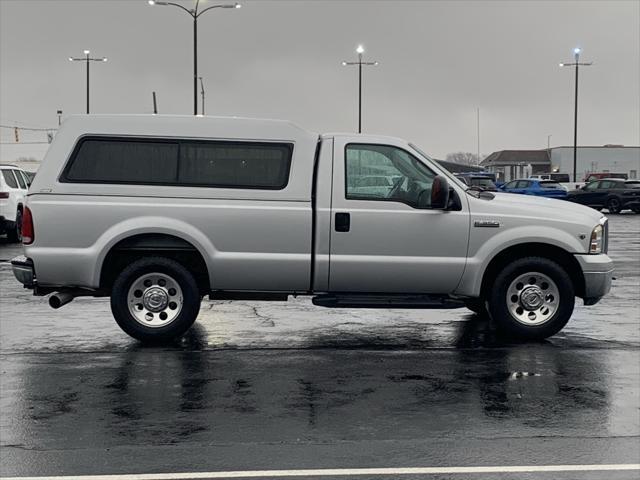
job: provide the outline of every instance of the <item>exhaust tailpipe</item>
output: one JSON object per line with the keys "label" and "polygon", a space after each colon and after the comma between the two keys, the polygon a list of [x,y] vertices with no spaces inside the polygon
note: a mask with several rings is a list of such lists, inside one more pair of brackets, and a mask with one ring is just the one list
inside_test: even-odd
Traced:
{"label": "exhaust tailpipe", "polygon": [[49,304],[52,308],[57,309],[67,304],[72,301],[76,296],[68,292],[57,292],[49,297]]}

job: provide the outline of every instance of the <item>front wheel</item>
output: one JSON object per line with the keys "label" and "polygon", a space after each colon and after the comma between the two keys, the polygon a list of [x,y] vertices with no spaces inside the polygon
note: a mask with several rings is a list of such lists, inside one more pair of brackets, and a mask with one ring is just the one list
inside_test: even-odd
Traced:
{"label": "front wheel", "polygon": [[130,336],[143,342],[165,342],[182,336],[193,324],[199,312],[201,300],[197,284],[193,276],[184,266],[173,260],[160,257],[150,257],[135,261],[122,271],[113,284],[111,295],[111,310],[118,325]]}
{"label": "front wheel", "polygon": [[608,199],[606,203],[606,207],[608,210],[610,214],[618,214],[622,210],[621,205],[621,203],[619,199],[615,197],[611,197],[613,198]]}
{"label": "front wheel", "polygon": [[575,299],[575,291],[570,277],[562,267],[550,259],[539,257],[527,257],[515,261],[505,267],[496,277],[492,291],[488,295],[489,310],[494,321],[501,330],[514,337],[527,340],[540,340],[554,335],[566,325],[573,312]]}

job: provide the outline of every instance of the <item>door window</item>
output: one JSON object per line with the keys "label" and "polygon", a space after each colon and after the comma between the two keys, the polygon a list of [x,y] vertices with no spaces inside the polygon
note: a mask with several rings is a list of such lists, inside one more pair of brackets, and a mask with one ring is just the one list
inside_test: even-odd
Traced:
{"label": "door window", "polygon": [[10,188],[18,188],[18,185],[14,176],[12,170],[4,170],[3,168],[2,172],[5,182]]}
{"label": "door window", "polygon": [[13,173],[14,173],[16,177],[18,182],[21,189],[26,190],[27,188],[26,182],[25,181],[20,172],[16,170],[14,170]]}
{"label": "door window", "polygon": [[391,201],[404,203],[415,208],[429,208],[433,181],[436,174],[409,153],[397,147],[371,144],[348,144],[346,148],[345,155],[346,199],[355,200]]}
{"label": "door window", "polygon": [[597,189],[600,182],[594,182],[590,183],[583,188],[583,190],[589,191],[593,191]]}
{"label": "door window", "polygon": [[522,189],[527,188],[529,187],[529,183],[531,182],[525,180],[522,180],[518,181],[516,189],[517,188]]}
{"label": "door window", "polygon": [[503,188],[510,189],[516,188],[517,181],[513,181],[508,183]]}

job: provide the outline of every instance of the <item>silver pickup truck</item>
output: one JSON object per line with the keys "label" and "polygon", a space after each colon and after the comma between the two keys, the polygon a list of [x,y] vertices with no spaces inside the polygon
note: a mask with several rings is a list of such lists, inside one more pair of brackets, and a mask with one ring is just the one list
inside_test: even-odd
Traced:
{"label": "silver pickup truck", "polygon": [[56,309],[78,296],[110,296],[112,313],[124,332],[142,341],[162,341],[182,335],[196,319],[203,295],[215,299],[285,300],[291,295],[310,295],[318,306],[358,308],[438,308],[465,307],[488,313],[500,330],[524,339],[541,339],[557,333],[570,320],[576,295],[591,306],[610,290],[613,265],[607,253],[607,219],[596,210],[564,201],[474,190],[455,178],[414,145],[398,138],[350,134],[311,134],[286,121],[233,118],[131,115],[72,116],[59,130],[30,189],[24,209],[22,231],[25,255],[12,260],[14,276],[36,295],[49,295],[50,305]]}

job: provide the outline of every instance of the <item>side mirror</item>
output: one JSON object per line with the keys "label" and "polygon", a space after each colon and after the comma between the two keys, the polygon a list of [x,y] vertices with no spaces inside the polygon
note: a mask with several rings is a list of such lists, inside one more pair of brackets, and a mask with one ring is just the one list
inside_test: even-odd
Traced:
{"label": "side mirror", "polygon": [[448,205],[450,190],[449,185],[446,179],[442,176],[438,175],[434,179],[431,189],[431,205],[430,205],[432,209],[446,209]]}

